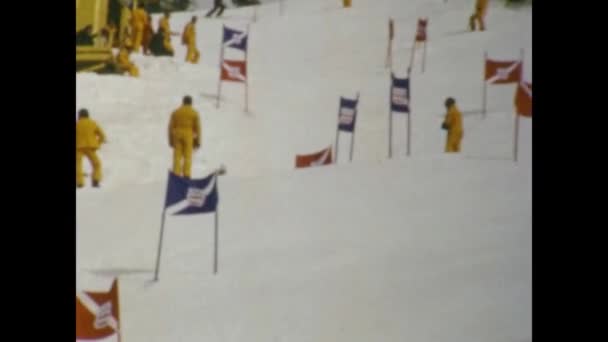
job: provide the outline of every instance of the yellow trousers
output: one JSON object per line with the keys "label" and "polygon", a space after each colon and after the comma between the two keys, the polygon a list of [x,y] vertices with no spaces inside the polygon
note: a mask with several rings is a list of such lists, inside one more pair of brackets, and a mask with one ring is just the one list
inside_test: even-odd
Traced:
{"label": "yellow trousers", "polygon": [[188,44],[187,46],[187,50],[186,61],[194,64],[198,63],[200,56],[199,50],[198,50],[194,44]]}
{"label": "yellow trousers", "polygon": [[97,182],[101,181],[102,175],[101,162],[96,153],[96,149],[90,148],[82,148],[76,150],[76,182],[78,186],[84,186],[84,174],[82,168],[82,160],[83,156],[87,158],[92,165],[93,169],[92,179]]}
{"label": "yellow trousers", "polygon": [[130,75],[134,77],[138,77],[139,75],[139,70],[135,64],[131,62],[127,64],[118,64],[119,68],[124,71],[127,71],[129,74]]}
{"label": "yellow trousers", "polygon": [[175,137],[173,143],[173,173],[179,176],[189,178],[191,174],[192,157],[193,143],[193,139],[188,137]]}
{"label": "yellow trousers", "polygon": [[455,152],[460,152],[460,147],[463,134],[462,132],[448,132],[448,133],[445,150],[446,153]]}
{"label": "yellow trousers", "polygon": [[133,26],[133,49],[135,52],[139,52],[142,46],[144,33],[144,29],[143,25],[138,24]]}
{"label": "yellow trousers", "polygon": [[480,30],[483,31],[485,30],[484,15],[478,11],[476,11],[470,18],[470,23],[469,21],[471,31],[477,30],[476,29],[476,22],[478,25]]}
{"label": "yellow trousers", "polygon": [[165,38],[163,41],[163,45],[165,49],[166,50],[171,53],[173,54],[174,52],[174,50],[171,43],[171,39],[170,38],[168,39]]}

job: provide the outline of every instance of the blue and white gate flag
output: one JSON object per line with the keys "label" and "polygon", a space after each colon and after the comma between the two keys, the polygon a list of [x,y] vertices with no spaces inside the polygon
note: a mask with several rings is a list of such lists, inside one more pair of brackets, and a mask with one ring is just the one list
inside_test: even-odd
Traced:
{"label": "blue and white gate flag", "polygon": [[340,97],[340,101],[339,124],[338,129],[342,131],[349,132],[353,133],[355,126],[358,100],[353,100]]}
{"label": "blue and white gate flag", "polygon": [[215,212],[218,204],[218,196],[216,184],[216,172],[203,179],[188,179],[180,177],[169,171],[169,173],[165,205],[165,210],[169,210],[174,215],[185,215]]}
{"label": "blue and white gate flag", "polygon": [[247,50],[247,44],[248,36],[246,31],[240,31],[228,28],[224,26],[223,39],[223,45],[226,47],[230,47],[238,49],[245,51]]}
{"label": "blue and white gate flag", "polygon": [[392,73],[391,98],[391,110],[394,112],[398,112],[409,113],[410,109],[409,84],[410,86],[409,78],[402,79],[396,78]]}

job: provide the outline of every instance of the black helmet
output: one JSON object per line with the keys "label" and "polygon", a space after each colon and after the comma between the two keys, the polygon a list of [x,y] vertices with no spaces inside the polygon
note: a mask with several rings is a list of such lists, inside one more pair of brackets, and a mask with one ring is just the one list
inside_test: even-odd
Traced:
{"label": "black helmet", "polygon": [[87,109],[83,108],[84,109],[80,109],[78,113],[78,117],[81,118],[87,118],[89,117],[89,113]]}
{"label": "black helmet", "polygon": [[192,103],[192,97],[188,95],[183,97],[183,104],[186,105],[191,105]]}
{"label": "black helmet", "polygon": [[445,101],[445,106],[448,107],[453,106],[455,104],[455,100],[451,97],[448,97]]}

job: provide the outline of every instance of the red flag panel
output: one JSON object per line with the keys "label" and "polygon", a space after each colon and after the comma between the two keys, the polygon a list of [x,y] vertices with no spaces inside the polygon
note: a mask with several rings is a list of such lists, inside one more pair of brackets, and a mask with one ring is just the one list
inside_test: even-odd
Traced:
{"label": "red flag panel", "polygon": [[418,23],[416,35],[416,42],[425,42],[427,38],[427,27],[428,19],[418,19]]}
{"label": "red flag panel", "polygon": [[246,61],[224,60],[222,64],[221,71],[221,80],[226,81],[241,82],[245,82],[247,78],[247,72]]}
{"label": "red flag panel", "polygon": [[312,154],[306,155],[296,155],[296,168],[302,168],[314,166],[325,165],[332,164],[332,148],[331,146],[323,150]]}
{"label": "red flag panel", "polygon": [[532,83],[523,82],[518,85],[516,92],[515,99],[515,105],[517,114],[527,117],[532,117]]}
{"label": "red flag panel", "polygon": [[521,81],[522,67],[521,61],[497,61],[489,59],[485,61],[485,80],[491,84],[502,84],[517,83]]}
{"label": "red flag panel", "polygon": [[[109,292],[83,292],[87,299],[76,297],[76,339],[93,340],[106,338],[116,333],[120,323],[119,311],[118,288],[117,280],[114,280],[112,287]],[[113,326],[109,321],[113,318],[118,326]],[[88,306],[84,301],[92,301]]]}

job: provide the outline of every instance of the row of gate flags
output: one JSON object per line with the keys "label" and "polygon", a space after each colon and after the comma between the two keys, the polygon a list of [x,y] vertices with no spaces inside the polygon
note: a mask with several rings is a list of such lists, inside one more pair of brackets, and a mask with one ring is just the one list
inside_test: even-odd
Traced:
{"label": "row of gate flags", "polygon": [[[245,32],[223,26],[222,45],[220,51],[220,74],[218,83],[216,108],[219,108],[222,87],[222,82],[232,82],[243,83],[245,87],[244,94],[245,112],[248,112],[248,89],[247,60],[249,30],[249,24]],[[232,60],[224,58],[226,48],[231,48],[242,51],[245,57],[241,60]]]}

